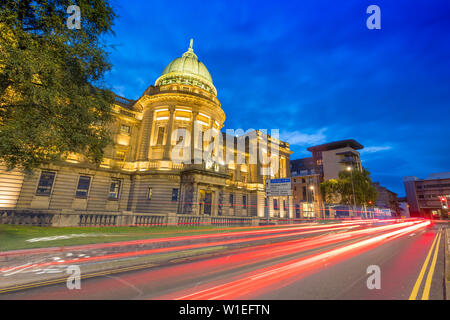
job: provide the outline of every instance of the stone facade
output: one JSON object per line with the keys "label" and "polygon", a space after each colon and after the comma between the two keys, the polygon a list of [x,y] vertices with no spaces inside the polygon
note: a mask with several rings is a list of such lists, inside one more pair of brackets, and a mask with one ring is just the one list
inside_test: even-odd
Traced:
{"label": "stone facade", "polygon": [[[269,216],[285,218],[294,217],[291,205],[286,211],[278,211],[266,204],[264,188],[266,178],[290,177],[289,161],[291,152],[288,144],[258,131],[231,137],[222,132],[225,120],[225,114],[216,95],[217,91],[207,70],[194,53],[191,46],[183,56],[172,61],[153,85],[148,88],[139,99],[133,100],[117,97],[113,108],[115,119],[110,128],[115,143],[106,149],[103,161],[100,166],[95,166],[78,154],[70,154],[64,162],[44,166],[30,175],[24,175],[19,172],[7,172],[0,167],[1,188],[0,195],[1,223],[8,223],[28,214],[52,214],[52,223],[44,222],[37,224],[56,225],[100,225],[139,224],[139,220],[153,224],[159,221],[191,222],[210,221],[214,217],[228,217],[232,219]],[[255,163],[250,160],[253,145],[267,149],[266,155],[259,152]],[[213,149],[212,158],[204,158],[205,150]],[[268,174],[264,174],[268,166],[276,167]],[[174,160],[173,155],[181,156],[183,161]],[[271,160],[270,165],[263,161],[266,156]],[[232,154],[231,160],[217,154],[223,155]],[[275,155],[270,152],[275,147],[279,150]],[[289,199],[280,197],[280,203]],[[183,215],[183,219],[173,217]]]}

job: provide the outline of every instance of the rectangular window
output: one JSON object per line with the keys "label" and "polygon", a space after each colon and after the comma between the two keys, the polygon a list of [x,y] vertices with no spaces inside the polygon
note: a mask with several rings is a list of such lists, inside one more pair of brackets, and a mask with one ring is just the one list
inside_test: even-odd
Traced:
{"label": "rectangular window", "polygon": [[164,140],[164,136],[165,128],[163,127],[159,127],[158,130],[157,141],[157,145],[162,145]]}
{"label": "rectangular window", "polygon": [[50,196],[52,189],[53,184],[56,173],[57,172],[47,171],[42,171],[41,174],[36,192],[36,195],[43,196]]}
{"label": "rectangular window", "polygon": [[108,198],[111,199],[118,199],[119,197],[121,184],[121,180],[117,179],[113,179],[111,182],[109,192]]}
{"label": "rectangular window", "polygon": [[287,201],[283,200],[283,210],[286,211],[286,202]]}
{"label": "rectangular window", "polygon": [[247,196],[245,195],[244,194],[242,199],[243,203],[243,208],[246,209],[247,209]]}
{"label": "rectangular window", "polygon": [[124,134],[130,134],[131,128],[130,126],[125,125],[121,125],[120,130],[121,133]]}
{"label": "rectangular window", "polygon": [[273,204],[274,210],[279,210],[278,204],[278,200],[277,199],[273,199]]}
{"label": "rectangular window", "polygon": [[152,187],[148,187],[147,196],[147,200],[151,200],[152,196]]}
{"label": "rectangular window", "polygon": [[76,192],[76,198],[87,198],[88,193],[90,185],[91,179],[91,177],[89,176],[80,176]]}
{"label": "rectangular window", "polygon": [[172,201],[177,201],[178,197],[178,188],[173,188],[172,191]]}
{"label": "rectangular window", "polygon": [[125,152],[121,151],[116,151],[116,160],[123,161],[125,160]]}
{"label": "rectangular window", "polygon": [[234,195],[231,193],[229,196],[229,202],[230,206],[233,206],[234,202]]}

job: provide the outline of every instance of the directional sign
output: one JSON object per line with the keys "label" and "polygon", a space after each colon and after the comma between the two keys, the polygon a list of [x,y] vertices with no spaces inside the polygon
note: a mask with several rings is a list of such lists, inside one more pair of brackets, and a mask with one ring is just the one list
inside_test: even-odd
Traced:
{"label": "directional sign", "polygon": [[267,180],[266,183],[266,195],[269,196],[291,196],[292,194],[291,183],[291,179],[289,178],[283,178],[281,179],[275,179]]}

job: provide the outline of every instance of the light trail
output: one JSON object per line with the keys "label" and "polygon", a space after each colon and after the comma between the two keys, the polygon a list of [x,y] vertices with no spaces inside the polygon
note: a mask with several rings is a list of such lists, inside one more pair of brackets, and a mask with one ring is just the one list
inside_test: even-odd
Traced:
{"label": "light trail", "polygon": [[[344,225],[338,224],[338,227],[335,226],[331,227],[330,226],[319,228],[311,228],[311,230],[306,231],[292,232],[283,234],[271,235],[267,235],[256,237],[240,239],[227,240],[205,243],[160,248],[111,254],[109,254],[84,258],[79,258],[70,260],[66,260],[62,263],[59,261],[53,261],[44,263],[36,264],[35,267],[44,267],[54,265],[68,264],[98,261],[101,260],[105,260],[125,258],[160,253],[166,253],[175,251],[195,249],[234,244],[256,241],[269,239],[273,239],[317,233],[329,230],[341,230],[348,229],[350,225]],[[0,268],[0,271],[8,270],[12,267]],[[297,228],[290,228],[286,230],[290,231]],[[24,267],[14,267],[20,269]],[[308,228],[300,228],[303,229],[310,229]]]}
{"label": "light trail", "polygon": [[[59,247],[55,248],[33,249],[29,250],[29,255],[35,252],[41,254],[46,253],[87,250],[135,245],[152,244],[166,242],[188,241],[193,240],[218,238],[225,237],[255,235],[262,233],[268,234],[273,233],[296,230],[302,230],[322,228],[332,228],[336,226],[342,226],[342,223],[335,223],[326,225],[316,224],[313,225],[309,224],[290,225],[293,227],[282,227],[271,229],[265,229],[265,226],[261,226],[262,230],[221,233],[211,233],[199,235],[181,236],[152,239],[145,239],[95,244],[91,244],[76,246]],[[23,255],[27,254],[27,250],[17,250],[19,251],[5,252],[0,252],[0,256],[6,256]],[[367,224],[367,222],[355,220],[351,222],[342,222],[346,225],[352,225]]]}
{"label": "light trail", "polygon": [[192,299],[196,300],[219,299],[237,299],[249,294],[253,294],[273,285],[277,284],[282,286],[287,284],[282,282],[308,271],[311,271],[323,265],[324,259],[328,264],[335,263],[341,260],[357,254],[380,244],[386,242],[430,225],[430,221],[424,221],[422,222],[412,222],[404,224],[400,229],[347,245],[321,253],[282,263],[248,273],[239,279],[228,283],[208,288],[203,290],[178,297],[175,299],[182,300],[187,300]]}

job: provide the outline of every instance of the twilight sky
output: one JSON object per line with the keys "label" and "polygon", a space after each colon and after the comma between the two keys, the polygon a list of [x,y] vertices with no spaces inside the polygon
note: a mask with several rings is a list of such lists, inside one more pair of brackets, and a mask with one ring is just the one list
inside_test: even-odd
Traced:
{"label": "twilight sky", "polygon": [[[344,139],[355,139],[366,147],[361,151],[363,164],[372,174],[372,178],[401,196],[405,194],[402,178],[409,175],[425,178],[432,172],[450,171],[450,2],[446,0],[407,1],[355,0],[326,1],[318,0],[247,1],[201,0],[179,1],[115,0],[116,10],[119,16],[114,26],[115,36],[107,36],[107,42],[115,47],[111,52],[112,71],[106,75],[106,84],[116,93],[130,99],[137,99],[149,85],[153,84],[167,64],[187,50],[190,38],[194,38],[194,51],[210,72],[226,115],[225,129],[280,129],[282,139],[289,142],[294,153],[291,159],[311,156],[305,148],[314,145]],[[366,25],[366,7],[376,3],[381,9],[381,30],[367,30]]]}

